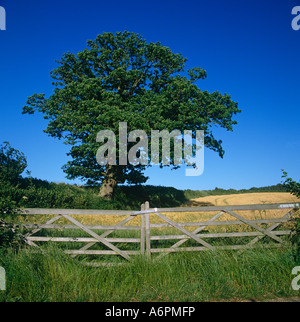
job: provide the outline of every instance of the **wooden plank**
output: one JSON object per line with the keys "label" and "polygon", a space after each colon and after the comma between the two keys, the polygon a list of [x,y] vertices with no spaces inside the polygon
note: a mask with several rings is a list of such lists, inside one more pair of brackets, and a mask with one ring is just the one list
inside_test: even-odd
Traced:
{"label": "wooden plank", "polygon": [[[186,227],[195,226],[210,226],[231,225],[238,225],[245,224],[245,222],[238,220],[233,220],[231,221],[217,221],[209,222],[211,221],[197,222],[177,223],[180,226]],[[267,219],[247,220],[251,223],[257,224],[258,223],[282,223],[290,221],[290,219],[286,218],[269,218],[271,219]],[[151,224],[151,228],[156,228],[171,227],[171,225],[167,223],[158,223],[156,224]]]}
{"label": "wooden plank", "polygon": [[[181,252],[185,252],[204,251],[208,251],[210,250],[206,247],[200,246],[198,247],[190,247],[172,248],[160,248],[152,249],[152,253],[166,253]],[[216,246],[215,248],[219,250],[232,250],[245,248],[245,246],[243,245],[234,245],[230,246]]]}
{"label": "wooden plank", "polygon": [[129,210],[101,210],[79,209],[65,209],[33,208],[26,208],[20,211],[21,214],[32,215],[134,215],[134,212]]}
{"label": "wooden plank", "polygon": [[[233,232],[231,233],[213,233],[201,234],[197,234],[198,237],[205,238],[218,238],[237,237],[245,237],[260,236],[264,236],[266,235],[260,232]],[[187,235],[156,235],[158,236],[153,236],[152,235],[151,240],[171,240],[178,239],[185,240],[183,239],[189,240],[192,238],[185,236]],[[276,235],[288,235],[292,232],[289,230],[287,231],[274,231],[273,233]]]}
{"label": "wooden plank", "polygon": [[261,210],[274,209],[295,208],[300,207],[300,203],[294,203],[282,204],[279,203],[275,204],[267,204],[245,205],[238,205],[218,206],[214,206],[192,207],[188,207],[166,208],[157,208],[154,210],[160,213],[163,212],[163,213],[168,212],[198,212],[219,211],[226,210],[230,211],[245,210]]}
{"label": "wooden plank", "polygon": [[[51,237],[37,236],[33,236],[31,237],[27,237],[27,239],[31,241],[52,242],[75,242],[88,243],[92,243],[94,244],[99,242],[98,240],[94,238],[82,237]],[[111,242],[118,243],[140,243],[140,238],[106,238],[107,241],[113,243]]]}
{"label": "wooden plank", "polygon": [[[199,246],[200,247],[191,247],[171,248],[152,248],[151,251],[153,253],[164,253],[185,252],[205,251],[209,251],[209,249],[208,248]],[[225,246],[215,246],[216,251],[217,250],[240,250],[248,248],[250,248],[248,245],[227,245]],[[266,244],[266,245],[254,247],[255,246],[251,247],[252,248],[281,248],[284,246],[281,244]]]}
{"label": "wooden plank", "polygon": [[[188,207],[166,208],[157,208],[154,210],[151,209],[147,210],[149,213],[157,211],[158,212],[197,212],[218,211],[227,210],[231,211],[244,210],[257,210],[276,209],[293,208],[300,207],[300,203],[288,203],[282,204],[278,203],[276,204],[268,204],[246,205],[219,206]],[[49,215],[101,215],[138,215],[145,212],[139,211],[115,210],[106,210],[66,209],[60,209],[38,208],[27,208],[19,212],[23,214],[34,215],[42,215],[40,214]]]}
{"label": "wooden plank", "polygon": [[[71,255],[119,255],[119,253],[115,251],[111,250],[65,250],[64,253]],[[128,255],[139,255],[140,253],[140,251],[124,251],[125,254],[129,257]]]}
{"label": "wooden plank", "polygon": [[176,228],[199,243],[211,250],[215,250],[215,247],[212,246],[206,242],[201,239],[191,232],[190,232],[182,227],[178,225],[174,222],[168,218],[158,212],[155,213],[155,214],[162,219],[170,224],[175,228]]}
{"label": "wooden plank", "polygon": [[98,267],[109,267],[122,266],[128,263],[128,262],[119,263],[115,263],[99,262],[84,262],[81,264],[85,266]]}
{"label": "wooden plank", "polygon": [[39,247],[41,246],[39,246],[32,241],[31,242],[28,238],[24,238],[26,239],[24,240],[26,244],[31,245],[29,246],[34,246],[35,248],[39,248],[41,252],[42,251],[44,251]]}
{"label": "wooden plank", "polygon": [[63,215],[63,216],[89,234],[96,239],[101,242],[108,247],[116,252],[123,257],[128,260],[130,260],[130,258],[127,254],[126,252],[122,251],[109,242],[105,239],[101,237],[97,234],[83,225],[79,222],[70,216],[68,215]]}
{"label": "wooden plank", "polygon": [[[43,224],[19,224],[26,228],[31,228],[46,229],[81,229],[75,225],[61,224],[63,225]],[[124,227],[117,225],[105,225],[107,226],[101,225],[85,225],[85,227],[94,230],[140,230],[140,226],[124,226]],[[134,218],[136,217],[131,217]]]}

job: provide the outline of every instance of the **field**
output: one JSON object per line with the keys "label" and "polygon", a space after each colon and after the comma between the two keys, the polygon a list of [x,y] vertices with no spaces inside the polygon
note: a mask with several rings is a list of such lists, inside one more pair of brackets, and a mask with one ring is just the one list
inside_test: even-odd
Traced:
{"label": "field", "polygon": [[[149,260],[142,256],[135,256],[132,261],[123,265],[115,265],[108,267],[92,267],[82,265],[86,260],[86,256],[79,256],[72,258],[61,251],[62,247],[56,245],[44,246],[44,253],[34,253],[31,248],[26,248],[16,252],[8,250],[0,255],[0,265],[6,269],[7,277],[7,290],[0,292],[0,301],[31,301],[35,302],[76,301],[90,301],[111,302],[128,301],[137,302],[156,301],[160,302],[169,301],[184,301],[188,302],[207,301],[217,301],[264,300],[299,296],[299,292],[291,289],[291,269],[296,266],[289,248],[268,249],[260,248],[246,251],[238,255],[236,251],[200,252],[176,253],[165,256],[158,260]],[[236,195],[208,196],[190,200],[188,205],[210,205],[292,203],[300,200],[287,193],[250,193]],[[213,213],[208,213],[167,213],[168,217],[177,222],[206,220],[212,217]],[[100,224],[113,225],[125,218],[121,216],[104,216],[100,219],[93,216],[73,216],[85,224]],[[240,211],[239,213],[246,218],[265,218],[269,216],[282,216],[287,210],[271,211]],[[41,236],[65,236],[65,231],[50,232],[44,229]],[[176,233],[170,228],[156,228],[154,234]],[[113,237],[129,237],[125,231],[117,232]],[[163,222],[152,213],[150,222],[157,223]],[[139,218],[132,220],[129,225],[140,225]],[[67,236],[74,236],[79,232],[70,229]],[[219,220],[232,220],[228,214],[222,216]],[[113,263],[125,263],[114,256]],[[169,246],[168,241],[162,241],[165,246]],[[239,225],[236,231],[242,231]],[[111,261],[104,258],[100,257],[104,261]],[[30,218],[24,218],[25,223]],[[38,218],[42,222],[42,215]]]}
{"label": "field", "polygon": [[285,192],[263,192],[259,193],[248,193],[227,195],[215,196],[208,196],[189,200],[192,205],[200,205],[202,204],[218,206],[227,205],[238,205],[261,204],[284,203],[292,203],[299,202],[300,200],[295,196]]}
{"label": "field", "polygon": [[[261,204],[284,203],[295,203],[300,202],[300,199],[288,193],[275,192],[269,193],[250,193],[215,196],[209,196],[193,199],[188,202],[181,205],[181,207],[188,206],[193,206],[197,207],[204,206],[240,205]],[[85,215],[83,216],[74,216],[84,224],[114,225],[127,217],[125,216],[117,216],[107,215],[100,216]],[[205,213],[203,212],[193,213],[183,212],[177,213],[179,212],[169,213],[166,215],[171,219],[177,222],[184,221],[193,221],[206,220],[212,217],[216,212]],[[236,211],[248,219],[254,219],[263,217],[267,218],[271,216],[279,217],[287,212],[284,210],[270,210],[265,211]],[[130,225],[140,225],[140,220],[138,217],[130,222]],[[158,223],[163,221],[152,215],[151,216],[152,222]],[[221,220],[230,220],[230,215],[224,215]],[[42,221],[42,215],[38,218]]]}

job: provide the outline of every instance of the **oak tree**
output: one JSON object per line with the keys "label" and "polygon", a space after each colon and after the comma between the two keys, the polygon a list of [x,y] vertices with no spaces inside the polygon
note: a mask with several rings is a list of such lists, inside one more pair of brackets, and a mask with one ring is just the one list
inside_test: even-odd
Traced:
{"label": "oak tree", "polygon": [[97,163],[95,155],[100,144],[96,142],[97,133],[102,130],[113,130],[117,133],[120,122],[127,122],[128,132],[135,129],[143,130],[148,134],[152,129],[173,131],[174,129],[195,131],[204,130],[206,147],[215,151],[222,157],[224,153],[221,140],[216,139],[213,134],[213,127],[219,126],[231,132],[236,121],[232,117],[240,111],[237,103],[232,101],[230,95],[214,92],[202,91],[196,84],[198,80],[206,78],[206,71],[198,67],[186,70],[187,59],[158,42],[148,44],[145,39],[138,34],[125,31],[114,33],[104,33],[97,36],[95,40],[88,40],[86,48],[76,54],[69,52],[65,53],[58,62],[58,67],[51,72],[54,87],[53,94],[48,98],[43,94],[35,94],[28,98],[27,105],[23,107],[23,113],[31,114],[39,110],[49,122],[45,132],[51,136],[63,140],[71,146],[69,154],[72,158],[63,168],[69,179],[80,178],[88,184],[101,185],[100,194],[105,197],[110,197],[117,183],[143,183],[148,179],[143,175],[146,165],[121,164],[101,166]]}

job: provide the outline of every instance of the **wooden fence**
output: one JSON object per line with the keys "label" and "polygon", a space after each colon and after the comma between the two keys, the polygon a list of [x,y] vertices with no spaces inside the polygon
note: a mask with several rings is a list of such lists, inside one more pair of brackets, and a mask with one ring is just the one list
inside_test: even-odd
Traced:
{"label": "wooden fence", "polygon": [[[229,206],[169,208],[149,208],[149,203],[141,204],[141,211],[91,210],[57,209],[24,209],[22,214],[31,215],[55,215],[43,224],[23,224],[23,226],[30,230],[25,236],[26,241],[30,246],[41,247],[36,243],[45,242],[64,242],[81,243],[85,245],[79,249],[67,249],[63,251],[73,257],[80,255],[118,255],[129,261],[132,255],[144,254],[149,258],[156,253],[161,253],[157,258],[172,252],[187,251],[203,251],[207,250],[214,251],[218,249],[241,250],[254,247],[256,243],[264,238],[268,237],[269,241],[262,247],[278,247],[287,243],[281,236],[290,235],[290,230],[276,230],[280,225],[289,221],[300,204],[277,204],[243,205]],[[83,218],[88,215],[93,216],[113,215],[127,217],[113,225],[87,225],[74,218],[77,214]],[[176,222],[168,217],[168,213],[215,213],[207,221],[187,222]],[[281,218],[272,218],[246,219],[235,211],[259,210],[263,212],[267,210],[281,210],[287,211]],[[43,229],[52,229],[59,230],[78,229],[85,232],[89,237],[64,237],[42,236],[36,235]],[[213,245],[209,240],[216,239],[223,241],[229,238],[243,237],[254,238],[245,244],[223,245]],[[242,225],[249,228],[241,231],[212,232],[212,227],[225,226]],[[138,231],[134,238],[122,237],[109,237],[113,232],[124,231]],[[168,241],[175,240],[176,242],[169,247],[159,248],[152,247],[151,243],[161,241]],[[125,246],[129,243],[135,243],[139,245],[134,250],[116,247],[116,243]],[[171,228],[179,234],[162,234],[165,228]],[[138,225],[132,226],[126,224],[138,217]],[[91,249],[95,245],[103,244],[108,249]],[[222,216],[227,214],[234,220],[220,220]],[[182,247],[187,241],[192,242],[197,246]],[[54,224],[62,218],[66,219],[63,224]],[[154,236],[153,231],[160,232]],[[195,227],[192,231],[187,227]]]}

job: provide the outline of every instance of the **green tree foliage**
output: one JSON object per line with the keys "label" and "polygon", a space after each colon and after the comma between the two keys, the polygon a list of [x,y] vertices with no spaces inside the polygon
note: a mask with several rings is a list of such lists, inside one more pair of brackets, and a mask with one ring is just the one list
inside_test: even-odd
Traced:
{"label": "green tree foliage", "polygon": [[23,242],[22,236],[19,232],[19,228],[12,224],[3,220],[16,212],[19,205],[14,195],[13,190],[17,190],[18,183],[21,178],[21,175],[27,166],[27,162],[23,153],[13,148],[8,142],[4,142],[0,147],[0,248],[4,248],[10,246],[16,247]]}
{"label": "green tree foliage", "polygon": [[[292,232],[290,236],[291,241],[293,246],[293,254],[294,258],[297,263],[300,263],[300,216],[299,209],[294,216],[293,219],[294,219],[293,223]],[[288,173],[282,169],[282,176],[285,180],[283,184],[290,193],[296,195],[299,199],[300,197],[300,182],[295,182],[292,178],[288,177]]]}
{"label": "green tree foliage", "polygon": [[87,48],[75,54],[66,52],[58,62],[58,67],[51,72],[54,88],[53,94],[47,99],[44,94],[35,94],[28,98],[27,104],[23,109],[23,113],[31,114],[40,111],[49,122],[45,132],[51,136],[63,140],[71,146],[69,154],[72,158],[64,167],[68,179],[80,178],[90,184],[109,184],[113,186],[118,183],[143,183],[148,179],[142,174],[146,166],[121,165],[101,167],[96,161],[96,152],[100,145],[96,140],[97,133],[101,130],[110,129],[117,135],[119,122],[127,122],[129,132],[136,129],[143,130],[149,135],[151,130],[197,130],[205,130],[205,145],[223,157],[222,141],[215,138],[212,132],[213,126],[219,126],[231,132],[236,121],[231,118],[240,111],[229,95],[216,92],[210,93],[202,90],[195,84],[198,80],[206,78],[206,71],[197,67],[185,71],[186,58],[179,54],[173,53],[170,48],[164,46],[159,43],[147,43],[140,35],[126,31],[124,32],[98,34],[97,39],[87,41]]}
{"label": "green tree foliage", "polygon": [[0,215],[3,217],[12,213],[13,213],[18,206],[17,198],[13,197],[13,191],[18,184],[21,177],[21,175],[27,166],[27,162],[25,157],[23,153],[13,148],[8,142],[4,142],[0,147]]}
{"label": "green tree foliage", "polygon": [[0,182],[7,182],[16,183],[27,166],[27,162],[25,157],[23,153],[13,148],[8,142],[4,142],[0,147]]}
{"label": "green tree foliage", "polygon": [[282,169],[282,178],[286,179],[285,180],[283,183],[284,187],[292,194],[293,194],[299,198],[300,198],[300,182],[297,182],[292,179],[293,178],[288,177],[288,173]]}
{"label": "green tree foliage", "polygon": [[16,225],[7,223],[4,221],[0,219],[0,249],[6,249],[9,247],[13,248],[17,248],[25,243],[23,235],[20,232],[20,227]]}

